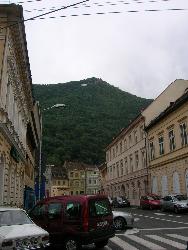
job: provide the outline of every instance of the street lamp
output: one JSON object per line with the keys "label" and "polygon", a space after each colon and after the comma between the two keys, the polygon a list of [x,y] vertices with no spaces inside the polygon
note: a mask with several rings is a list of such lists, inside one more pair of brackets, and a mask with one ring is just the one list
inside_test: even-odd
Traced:
{"label": "street lamp", "polygon": [[[41,187],[42,181],[41,183],[42,179],[41,181],[42,175],[42,133],[43,129],[42,128],[43,128],[42,121],[42,113],[41,116],[41,122],[40,120],[41,128],[40,141],[39,154],[39,173],[38,188],[38,198],[40,201],[41,197]],[[41,111],[45,111],[55,108],[60,108],[64,107],[63,108],[67,106],[64,104],[58,104],[60,103],[56,104],[52,106],[46,108]]]}

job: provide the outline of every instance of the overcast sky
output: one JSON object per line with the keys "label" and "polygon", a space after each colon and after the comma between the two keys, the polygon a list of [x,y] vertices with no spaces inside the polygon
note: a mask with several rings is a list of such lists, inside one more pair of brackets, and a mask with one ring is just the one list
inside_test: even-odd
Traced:
{"label": "overcast sky", "polygon": [[[43,17],[47,19],[37,19],[34,21],[25,22],[28,47],[33,83],[38,84],[64,83],[69,81],[85,79],[91,77],[101,78],[111,84],[138,96],[149,98],[154,98],[162,92],[170,83],[176,79],[188,79],[188,0],[108,0],[91,0],[82,4],[62,10]],[[33,2],[23,0],[24,13],[25,19],[47,12],[51,10],[79,2],[79,0],[29,0]],[[168,10],[175,8],[187,9],[185,10]],[[147,11],[145,10],[161,10],[159,11]],[[110,12],[122,12],[120,13],[108,13]],[[107,13],[105,14],[97,14],[95,13]],[[128,11],[137,11],[136,13]]]}

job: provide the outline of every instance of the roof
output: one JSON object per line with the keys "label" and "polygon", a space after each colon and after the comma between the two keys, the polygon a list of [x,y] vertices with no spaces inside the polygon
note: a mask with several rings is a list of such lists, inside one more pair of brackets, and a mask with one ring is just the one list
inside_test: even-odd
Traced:
{"label": "roof", "polygon": [[84,170],[88,169],[86,170],[90,170],[94,169],[93,170],[97,168],[97,166],[95,165],[90,165],[82,162],[74,161],[65,161],[64,166],[67,170]]}
{"label": "roof", "polygon": [[174,102],[171,102],[169,106],[154,119],[150,122],[150,123],[145,129],[146,131],[151,128],[164,118],[171,113],[176,110],[180,107],[185,103],[188,102],[188,92],[186,89],[186,92],[179,98]]}

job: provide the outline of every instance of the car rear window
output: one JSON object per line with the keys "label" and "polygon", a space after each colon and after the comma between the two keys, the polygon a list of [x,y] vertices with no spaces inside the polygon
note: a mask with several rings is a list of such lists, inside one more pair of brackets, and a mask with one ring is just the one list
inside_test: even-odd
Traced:
{"label": "car rear window", "polygon": [[102,216],[108,215],[112,213],[111,210],[110,204],[108,200],[109,199],[103,199],[99,200],[90,200],[89,203],[89,214],[91,217]]}

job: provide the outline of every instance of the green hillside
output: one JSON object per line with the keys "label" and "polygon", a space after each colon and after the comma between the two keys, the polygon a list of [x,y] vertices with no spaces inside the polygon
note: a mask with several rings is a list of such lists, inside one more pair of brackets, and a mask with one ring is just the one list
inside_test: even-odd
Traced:
{"label": "green hillside", "polygon": [[42,111],[43,117],[43,150],[47,158],[47,164],[62,164],[66,160],[78,160],[90,164],[99,164],[103,162],[105,157],[104,148],[111,142],[112,138],[136,116],[142,108],[146,107],[152,100],[141,98],[123,91],[99,79],[94,78],[90,78],[85,80],[64,83],[44,85],[33,85],[33,92],[37,101],[38,99],[42,110],[55,104],[60,103],[66,104],[66,108],[55,108],[44,111]]}

